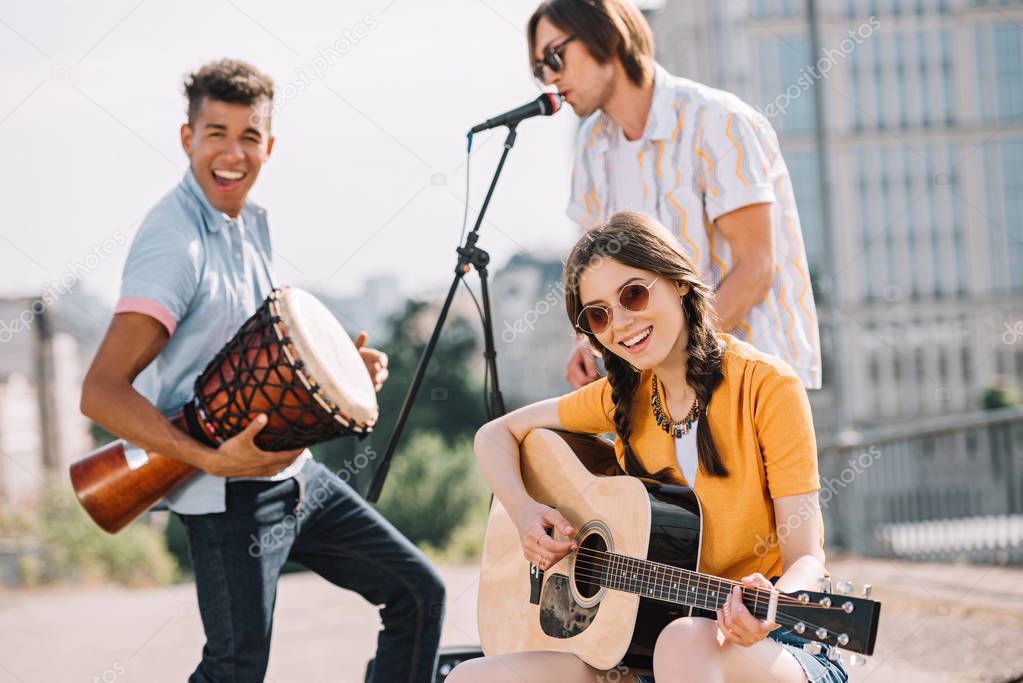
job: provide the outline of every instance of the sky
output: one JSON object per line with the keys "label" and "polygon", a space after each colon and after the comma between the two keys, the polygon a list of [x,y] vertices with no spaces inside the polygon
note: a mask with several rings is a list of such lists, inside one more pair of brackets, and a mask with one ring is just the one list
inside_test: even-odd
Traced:
{"label": "sky", "polygon": [[[394,275],[409,295],[434,293],[450,283],[462,221],[465,192],[465,133],[472,125],[535,98],[540,90],[529,74],[524,27],[536,0],[349,0],[331,3],[224,0],[69,2],[0,0],[0,188],[0,296],[37,296],[46,284],[62,281],[114,303],[129,243],[148,210],[178,182],[188,166],[178,134],[185,113],[182,78],[208,60],[229,56],[249,61],[276,79],[278,96],[273,153],[250,195],[268,210],[279,281],[339,295],[356,294],[368,278]],[[577,233],[565,214],[577,117],[567,106],[554,117],[523,121],[482,229],[480,245],[490,252],[497,269],[520,250],[567,250]],[[470,209],[479,208],[500,154],[505,129],[477,135],[471,165]]]}

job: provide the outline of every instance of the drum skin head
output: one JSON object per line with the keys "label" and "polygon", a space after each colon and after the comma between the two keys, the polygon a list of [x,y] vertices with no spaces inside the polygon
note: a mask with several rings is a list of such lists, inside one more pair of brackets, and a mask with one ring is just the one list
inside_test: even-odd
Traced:
{"label": "drum skin head", "polygon": [[374,424],[379,414],[374,386],[359,351],[340,323],[324,304],[306,291],[286,286],[281,292],[279,302],[281,319],[298,357],[304,364],[304,372],[309,379],[319,384],[324,395],[336,405],[342,413],[362,424]]}

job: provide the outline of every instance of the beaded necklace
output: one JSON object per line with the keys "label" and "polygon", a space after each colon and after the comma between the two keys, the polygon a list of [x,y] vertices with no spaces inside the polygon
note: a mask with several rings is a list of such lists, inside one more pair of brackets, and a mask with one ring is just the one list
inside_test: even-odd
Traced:
{"label": "beaded necklace", "polygon": [[664,431],[676,438],[680,438],[688,433],[699,416],[699,400],[695,397],[691,408],[685,417],[681,420],[674,422],[663,404],[659,388],[660,380],[654,375],[652,386],[651,405],[656,422]]}

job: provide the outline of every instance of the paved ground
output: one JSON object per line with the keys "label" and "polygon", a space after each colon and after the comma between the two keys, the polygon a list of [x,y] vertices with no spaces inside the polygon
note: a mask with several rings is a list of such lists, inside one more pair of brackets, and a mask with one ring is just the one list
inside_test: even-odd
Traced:
{"label": "paved ground", "polygon": [[854,560],[850,558],[828,562],[835,578],[873,584],[873,597],[883,603],[878,644],[874,654],[864,667],[851,670],[851,680],[856,682],[941,683],[957,681],[985,681],[997,683],[1023,679],[1023,638],[1023,569],[891,562],[880,560]]}
{"label": "paved ground", "polygon": [[[136,590],[110,588],[58,589],[25,593],[0,593],[0,683],[12,681],[56,683],[75,681],[110,683],[184,681],[194,665],[203,642],[191,584],[171,587]],[[835,578],[874,584],[874,598],[884,601],[879,646],[867,666],[853,670],[853,682],[942,683],[957,681],[985,681],[1002,683],[1023,675],[1023,569],[894,563],[876,560],[841,559],[830,562]],[[268,680],[278,682],[360,681],[374,646],[378,620],[373,607],[309,574],[285,576],[281,581]],[[449,645],[475,642],[476,567],[446,567],[441,571],[449,588],[449,609],[443,639]]]}

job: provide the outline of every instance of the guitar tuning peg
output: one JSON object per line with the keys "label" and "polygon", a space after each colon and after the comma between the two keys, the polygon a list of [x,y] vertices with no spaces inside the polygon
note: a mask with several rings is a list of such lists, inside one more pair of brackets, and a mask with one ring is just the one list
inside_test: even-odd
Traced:
{"label": "guitar tuning peg", "polygon": [[850,656],[849,661],[849,665],[852,667],[857,667],[865,665],[866,660],[863,656],[854,653]]}
{"label": "guitar tuning peg", "polygon": [[846,594],[851,593],[853,589],[853,583],[850,581],[841,581],[837,583],[837,591],[841,593]]}
{"label": "guitar tuning peg", "polygon": [[818,580],[818,588],[819,592],[828,593],[832,593],[832,587],[831,578],[823,577]]}
{"label": "guitar tuning peg", "polygon": [[862,597],[866,598],[870,598],[872,588],[871,584],[864,584],[862,591]]}
{"label": "guitar tuning peg", "polygon": [[803,650],[813,655],[818,655],[822,651],[822,647],[819,643],[815,642],[808,642],[803,645]]}
{"label": "guitar tuning peg", "polygon": [[836,661],[841,659],[841,651],[836,647],[831,647],[827,654],[828,659],[832,661]]}

